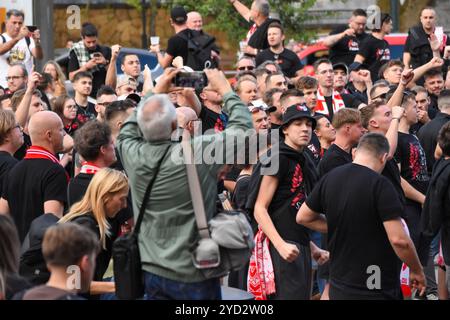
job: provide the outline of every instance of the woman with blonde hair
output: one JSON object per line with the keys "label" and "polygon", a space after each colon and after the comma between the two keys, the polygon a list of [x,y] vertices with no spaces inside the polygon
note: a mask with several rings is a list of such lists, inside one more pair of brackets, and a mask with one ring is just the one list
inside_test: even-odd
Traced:
{"label": "woman with blonde hair", "polygon": [[115,293],[115,286],[113,282],[102,282],[104,274],[108,267],[112,253],[112,245],[118,234],[120,226],[114,219],[118,212],[127,206],[127,198],[129,190],[128,180],[124,173],[110,168],[104,168],[97,172],[92,179],[84,196],[81,200],[73,205],[65,216],[59,220],[59,223],[72,222],[78,223],[83,225],[95,232],[99,239],[101,247],[101,250],[96,259],[96,267],[92,284],[91,283],[90,294]]}
{"label": "woman with blonde hair", "polygon": [[63,73],[61,68],[58,64],[58,63],[53,60],[48,60],[45,64],[43,68],[43,73],[47,73],[51,75],[53,80],[54,93],[54,97],[58,97],[64,94],[66,94],[65,82],[66,78]]}

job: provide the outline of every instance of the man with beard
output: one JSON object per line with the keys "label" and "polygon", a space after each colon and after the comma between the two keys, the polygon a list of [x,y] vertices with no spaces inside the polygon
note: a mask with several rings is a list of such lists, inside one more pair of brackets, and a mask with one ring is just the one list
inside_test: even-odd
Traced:
{"label": "man with beard", "polygon": [[223,131],[226,127],[228,120],[228,116],[223,112],[222,107],[223,100],[221,95],[209,85],[202,89],[202,91],[199,95],[202,103],[202,107],[199,116],[202,122],[202,134],[209,130],[214,130],[214,134]]}

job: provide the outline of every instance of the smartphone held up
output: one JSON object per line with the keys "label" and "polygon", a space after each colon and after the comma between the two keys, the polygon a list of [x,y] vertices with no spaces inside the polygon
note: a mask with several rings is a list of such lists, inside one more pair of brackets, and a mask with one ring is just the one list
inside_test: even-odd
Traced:
{"label": "smartphone held up", "polygon": [[208,80],[206,74],[202,71],[195,71],[191,72],[179,72],[175,77],[173,83],[174,83],[176,87],[189,87],[194,88],[198,90],[201,90],[208,85]]}

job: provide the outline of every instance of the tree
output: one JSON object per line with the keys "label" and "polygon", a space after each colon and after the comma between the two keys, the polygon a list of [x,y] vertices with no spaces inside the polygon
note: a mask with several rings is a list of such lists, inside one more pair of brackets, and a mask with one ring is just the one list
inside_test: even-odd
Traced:
{"label": "tree", "polygon": [[[226,32],[229,40],[236,43],[240,40],[244,38],[249,28],[249,24],[240,16],[228,0],[174,0],[167,6],[172,7],[176,5],[182,5],[188,10],[194,10],[199,12],[205,18],[205,30],[218,30]],[[308,15],[307,10],[314,6],[317,0],[304,0],[300,1],[280,0],[269,0],[271,11],[277,14],[282,22],[288,37],[300,41],[307,41],[314,37],[315,33],[304,28],[304,22],[315,18]],[[250,7],[252,0],[242,0],[240,1]]]}

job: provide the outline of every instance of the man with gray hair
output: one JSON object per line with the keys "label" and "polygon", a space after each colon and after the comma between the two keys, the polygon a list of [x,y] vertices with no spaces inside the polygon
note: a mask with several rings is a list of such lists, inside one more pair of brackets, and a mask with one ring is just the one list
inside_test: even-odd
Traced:
{"label": "man with gray hair", "polygon": [[269,48],[268,37],[268,27],[272,22],[276,22],[280,23],[280,20],[269,18],[270,8],[268,0],[255,0],[253,1],[250,9],[238,0],[229,0],[233,6],[246,21],[250,22],[254,22],[254,24],[249,31],[246,39],[247,45],[243,51],[246,55],[256,56],[259,51]]}
{"label": "man with gray hair", "polygon": [[[172,80],[178,72],[173,68],[167,68],[164,75],[158,82],[152,94],[141,101],[140,105],[123,126],[117,140],[117,148],[130,181],[135,219],[149,182],[154,179],[153,185],[143,219],[139,240],[140,252],[145,281],[145,290],[149,300],[160,299],[221,299],[220,282],[218,278],[206,279],[199,269],[194,266],[190,251],[200,238],[189,189],[185,164],[180,159],[180,141],[171,141],[172,132],[177,128],[177,119],[175,107],[170,101],[167,95]],[[230,124],[223,132],[212,135],[201,136],[195,139],[193,145],[198,149],[207,150],[220,148],[229,139],[234,140],[239,133],[252,127],[250,115],[242,102],[234,92],[223,74],[214,68],[205,70],[210,86],[222,96],[224,101],[224,111],[229,114]],[[216,177],[226,159],[219,159],[210,164],[203,162],[197,165],[198,173],[208,220],[214,215],[216,209],[217,187]],[[234,152],[235,145],[227,142],[227,152]]]}

